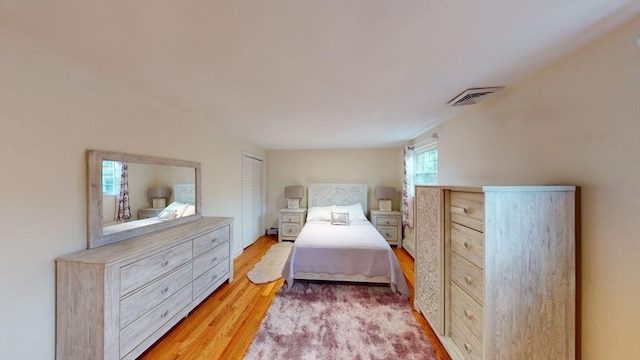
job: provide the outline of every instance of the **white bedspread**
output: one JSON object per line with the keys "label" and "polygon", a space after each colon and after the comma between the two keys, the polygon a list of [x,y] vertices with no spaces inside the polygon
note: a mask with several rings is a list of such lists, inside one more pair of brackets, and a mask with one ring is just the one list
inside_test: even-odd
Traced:
{"label": "white bedspread", "polygon": [[339,225],[332,225],[328,222],[310,221],[305,224],[294,244],[293,249],[283,270],[283,275],[289,286],[292,286],[297,273],[316,273],[350,275],[363,275],[369,277],[383,277],[388,278],[390,283],[394,285],[398,292],[409,297],[409,290],[395,254],[388,243],[372,225],[369,221],[353,221],[349,226]]}

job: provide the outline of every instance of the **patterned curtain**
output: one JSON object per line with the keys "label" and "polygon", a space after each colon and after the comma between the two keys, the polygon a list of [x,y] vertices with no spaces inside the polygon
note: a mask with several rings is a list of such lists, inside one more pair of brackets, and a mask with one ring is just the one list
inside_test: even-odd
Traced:
{"label": "patterned curtain", "polygon": [[118,204],[117,221],[122,222],[126,221],[131,219],[131,213],[129,201],[128,180],[128,168],[127,164],[123,162],[122,165],[120,188],[118,200]]}
{"label": "patterned curtain", "polygon": [[414,184],[413,183],[413,146],[404,146],[404,179],[402,197],[402,225],[410,229],[414,229],[413,214],[413,200],[414,196],[413,191]]}

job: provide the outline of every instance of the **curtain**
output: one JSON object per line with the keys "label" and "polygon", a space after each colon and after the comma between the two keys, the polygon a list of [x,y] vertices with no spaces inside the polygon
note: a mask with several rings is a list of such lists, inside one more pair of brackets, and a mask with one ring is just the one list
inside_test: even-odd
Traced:
{"label": "curtain", "polygon": [[128,168],[127,164],[123,162],[122,167],[119,190],[118,203],[117,221],[122,222],[126,221],[131,219],[131,213],[129,201],[128,180]]}
{"label": "curtain", "polygon": [[413,217],[413,201],[414,193],[413,195],[414,183],[413,178],[414,173],[413,168],[413,146],[404,146],[404,179],[402,197],[402,225],[412,230],[414,226]]}

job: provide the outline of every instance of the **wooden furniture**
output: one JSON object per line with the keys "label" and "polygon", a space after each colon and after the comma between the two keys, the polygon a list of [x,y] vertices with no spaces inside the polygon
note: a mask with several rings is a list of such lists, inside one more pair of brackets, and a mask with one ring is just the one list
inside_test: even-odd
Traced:
{"label": "wooden furniture", "polygon": [[370,221],[387,241],[391,245],[399,246],[402,235],[402,228],[401,213],[397,211],[390,211],[370,210]]}
{"label": "wooden furniture", "polygon": [[144,208],[138,210],[138,219],[143,219],[157,217],[163,209],[164,208]]}
{"label": "wooden furniture", "polygon": [[56,258],[56,358],[61,359],[134,359],[157,340],[225,281],[233,281],[233,266],[231,254],[232,218],[203,217],[194,221],[104,246]]}
{"label": "wooden furniture", "polygon": [[453,359],[575,359],[575,186],[499,187],[465,188],[461,187],[416,186],[416,213],[415,308],[424,315]]}
{"label": "wooden furniture", "polygon": [[299,208],[297,209],[283,209],[279,210],[279,222],[278,241],[282,242],[283,240],[294,241],[304,225],[306,216],[306,208]]}

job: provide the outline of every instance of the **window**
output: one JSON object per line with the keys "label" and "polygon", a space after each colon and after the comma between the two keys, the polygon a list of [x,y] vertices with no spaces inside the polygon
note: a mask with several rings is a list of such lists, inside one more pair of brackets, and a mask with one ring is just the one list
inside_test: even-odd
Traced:
{"label": "window", "polygon": [[414,150],[414,185],[428,185],[437,184],[438,162],[438,154],[437,143],[435,143]]}
{"label": "window", "polygon": [[119,162],[113,161],[103,160],[102,165],[102,190],[104,194],[116,194],[118,191],[118,187],[120,179],[120,175],[121,167]]}

